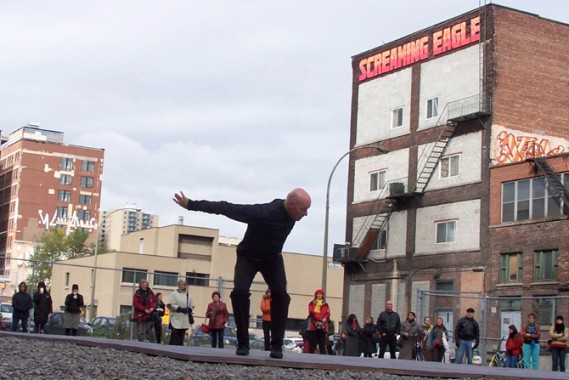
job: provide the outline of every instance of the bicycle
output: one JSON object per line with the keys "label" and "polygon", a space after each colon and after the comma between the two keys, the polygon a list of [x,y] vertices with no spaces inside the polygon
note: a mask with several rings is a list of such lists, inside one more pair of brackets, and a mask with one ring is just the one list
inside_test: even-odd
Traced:
{"label": "bicycle", "polygon": [[506,355],[504,351],[500,351],[500,348],[504,339],[504,337],[502,337],[497,347],[496,351],[492,357],[489,363],[489,367],[505,367],[506,363]]}
{"label": "bicycle", "polygon": [[425,361],[424,349],[423,351],[423,349],[420,341],[416,342],[416,347],[415,360],[418,361]]}

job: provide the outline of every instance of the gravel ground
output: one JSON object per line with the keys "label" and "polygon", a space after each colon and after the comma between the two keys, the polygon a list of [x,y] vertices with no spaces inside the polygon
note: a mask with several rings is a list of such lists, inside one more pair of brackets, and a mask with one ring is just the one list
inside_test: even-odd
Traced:
{"label": "gravel ground", "polygon": [[340,379],[368,380],[379,379],[393,380],[412,379],[428,379],[423,377],[398,376],[374,372],[352,371],[335,371],[292,369],[274,367],[197,363],[112,349],[104,349],[71,344],[21,339],[14,337],[1,337],[0,342],[0,379],[135,379],[167,379],[171,380],[226,379],[293,380]]}

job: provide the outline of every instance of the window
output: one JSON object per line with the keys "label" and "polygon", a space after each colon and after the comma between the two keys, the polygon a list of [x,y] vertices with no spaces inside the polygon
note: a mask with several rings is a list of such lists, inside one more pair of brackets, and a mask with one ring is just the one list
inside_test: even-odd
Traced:
{"label": "window", "polygon": [[512,253],[510,254],[502,254],[500,258],[500,283],[517,283],[522,282],[522,253]]}
{"label": "window", "polygon": [[125,283],[139,283],[140,280],[148,278],[147,277],[147,270],[142,269],[124,268],[123,267],[122,276],[122,282]]}
{"label": "window", "polygon": [[394,128],[401,127],[403,124],[403,107],[398,107],[400,108],[393,109],[392,112],[392,118],[391,127]]}
{"label": "window", "polygon": [[65,287],[68,287],[69,286],[70,278],[70,272],[66,272],[65,275]]}
{"label": "window", "polygon": [[387,243],[387,229],[383,229],[379,232],[378,236],[375,241],[373,247],[372,245],[372,250],[385,249],[386,249]]}
{"label": "window", "polygon": [[457,176],[459,175],[459,161],[460,155],[452,155],[454,156],[444,157],[440,159],[440,178],[447,178]]}
{"label": "window", "polygon": [[193,272],[187,272],[186,275],[186,279],[187,285],[200,286],[209,287],[209,274],[205,274]]}
{"label": "window", "polygon": [[[535,178],[505,183],[502,186],[502,222],[506,222],[526,220],[535,218],[552,217],[561,215],[563,203],[561,199],[555,192],[551,190],[545,177],[539,177]],[[569,181],[569,173],[564,173],[560,178]]]}
{"label": "window", "polygon": [[61,170],[65,170],[68,171],[73,170],[73,160],[70,158],[62,157],[60,161],[60,166]]}
{"label": "window", "polygon": [[178,273],[168,272],[155,271],[154,274],[154,286],[166,286],[177,287]]}
{"label": "window", "polygon": [[91,195],[87,195],[81,194],[80,196],[79,203],[82,204],[92,204],[92,197]]}
{"label": "window", "polygon": [[90,210],[78,210],[77,215],[78,219],[82,221],[88,221],[91,219]]}
{"label": "window", "polygon": [[[133,306],[131,305],[120,305],[119,308],[119,315],[124,316],[130,316],[133,310]],[[127,322],[127,326],[128,324],[130,322]]]}
{"label": "window", "polygon": [[59,218],[66,219],[68,216],[68,209],[69,208],[65,207],[58,206],[56,209],[56,217]]}
{"label": "window", "polygon": [[83,161],[82,164],[82,171],[85,172],[94,172],[94,168],[95,164],[93,161]]}
{"label": "window", "polygon": [[60,178],[60,184],[67,185],[71,184],[72,182],[72,176],[67,174],[62,174]]}
{"label": "window", "polygon": [[455,241],[456,229],[456,220],[452,221],[440,222],[436,223],[436,243],[447,243]]}
{"label": "window", "polygon": [[71,201],[71,192],[66,190],[59,190],[58,193],[58,200],[61,201],[67,202]]}
{"label": "window", "polygon": [[80,186],[83,188],[92,188],[93,186],[93,178],[91,177],[86,177],[82,176],[80,180]]}
{"label": "window", "polygon": [[559,252],[555,249],[551,250],[543,250],[535,252],[534,271],[534,281],[557,281],[558,253]]}
{"label": "window", "polygon": [[436,98],[428,99],[427,102],[427,119],[432,118],[438,116],[438,103],[439,97],[434,97]]}
{"label": "window", "polygon": [[533,304],[533,310],[535,310],[537,315],[536,321],[537,325],[548,326],[554,323],[555,311],[555,300],[553,296],[549,297],[540,296],[538,297],[534,297]]}
{"label": "window", "polygon": [[377,191],[381,189],[385,188],[386,176],[386,172],[387,171],[384,170],[380,171],[374,172],[370,174],[370,191]]}

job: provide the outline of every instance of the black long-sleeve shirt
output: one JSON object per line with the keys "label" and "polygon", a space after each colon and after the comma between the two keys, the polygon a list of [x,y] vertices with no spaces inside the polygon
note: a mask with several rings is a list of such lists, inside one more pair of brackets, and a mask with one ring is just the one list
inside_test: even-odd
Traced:
{"label": "black long-sleeve shirt", "polygon": [[188,207],[189,210],[223,215],[231,219],[247,224],[248,226],[242,241],[237,245],[237,253],[242,254],[255,261],[266,261],[271,260],[280,254],[287,238],[296,223],[289,215],[284,205],[284,200],[280,199],[276,199],[269,203],[248,205],[233,204],[223,201],[214,202],[202,200],[190,200]]}

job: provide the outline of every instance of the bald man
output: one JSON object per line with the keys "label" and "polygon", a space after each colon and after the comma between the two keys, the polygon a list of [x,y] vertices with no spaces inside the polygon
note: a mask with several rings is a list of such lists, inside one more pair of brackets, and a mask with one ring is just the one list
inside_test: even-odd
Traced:
{"label": "bald man", "polygon": [[282,254],[283,245],[296,222],[306,216],[311,203],[310,195],[302,188],[296,188],[289,193],[285,199],[276,199],[269,203],[248,205],[234,204],[223,201],[190,200],[181,192],[174,195],[173,202],[189,210],[223,215],[231,219],[248,224],[243,240],[237,245],[237,259],[234,271],[234,287],[230,296],[237,330],[238,345],[236,355],[249,355],[249,334],[250,288],[255,275],[260,272],[272,293],[271,310],[271,348],[270,357],[279,359],[283,357],[282,347],[288,312],[290,298],[286,290],[286,276]]}

